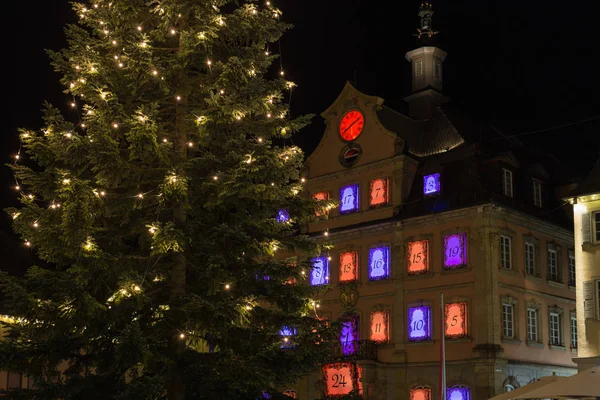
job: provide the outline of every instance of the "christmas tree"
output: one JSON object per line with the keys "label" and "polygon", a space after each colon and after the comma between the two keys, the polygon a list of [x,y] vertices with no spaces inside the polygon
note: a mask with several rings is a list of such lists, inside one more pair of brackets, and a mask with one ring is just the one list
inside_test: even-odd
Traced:
{"label": "christmas tree", "polygon": [[0,343],[0,370],[22,371],[34,382],[33,389],[11,395],[39,399],[236,399],[279,398],[283,389],[326,358],[333,328],[315,316],[315,289],[305,280],[312,262],[324,246],[298,232],[324,206],[303,197],[302,151],[285,140],[308,123],[309,117],[291,118],[286,100],[294,84],[285,80],[283,70],[273,66],[278,56],[268,51],[290,26],[280,21],[281,13],[271,2],[216,0],[94,0],[89,4],[74,3],[80,23],[65,28],[69,46],[60,52],[48,52],[72,103],[72,114],[65,117],[56,107],[45,105],[43,130],[21,130],[20,162],[13,165],[22,207],[8,210],[14,219],[14,229],[49,267],[31,267],[23,279],[0,275],[7,309],[15,319],[9,326],[10,336]]}

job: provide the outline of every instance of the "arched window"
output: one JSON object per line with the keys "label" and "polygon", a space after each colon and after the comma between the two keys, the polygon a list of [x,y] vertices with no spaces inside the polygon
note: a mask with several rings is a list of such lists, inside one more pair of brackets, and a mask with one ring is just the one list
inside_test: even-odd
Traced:
{"label": "arched window", "polygon": [[409,400],[431,400],[432,394],[431,388],[423,386],[414,386],[410,391],[410,393]]}
{"label": "arched window", "polygon": [[454,385],[456,386],[449,387],[447,388],[447,392],[446,399],[449,400],[471,400],[469,387],[468,387],[464,385]]}
{"label": "arched window", "polygon": [[514,386],[510,384],[506,384],[505,386],[504,384],[504,391],[506,392],[510,392],[514,390],[515,388]]}

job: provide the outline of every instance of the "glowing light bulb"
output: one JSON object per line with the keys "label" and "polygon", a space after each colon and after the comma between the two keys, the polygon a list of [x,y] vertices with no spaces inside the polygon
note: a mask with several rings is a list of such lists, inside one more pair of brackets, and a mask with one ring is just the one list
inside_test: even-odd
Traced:
{"label": "glowing light bulb", "polygon": [[324,236],[328,236],[329,235],[328,231],[325,231],[324,234]]}
{"label": "glowing light bulb", "polygon": [[134,288],[134,290],[138,292],[142,290],[141,289],[138,285],[135,285]]}
{"label": "glowing light bulb", "polygon": [[228,284],[226,284],[225,287],[226,290],[229,290],[230,289],[230,285]]}
{"label": "glowing light bulb", "polygon": [[281,77],[282,76],[284,75],[284,71],[282,69],[280,72]]}
{"label": "glowing light bulb", "polygon": [[306,273],[303,269],[301,272],[302,275],[305,275]]}
{"label": "glowing light bulb", "polygon": [[117,55],[115,55],[114,58],[116,60],[118,60],[119,56]]}
{"label": "glowing light bulb", "polygon": [[237,115],[239,116],[236,116],[237,121],[238,120],[241,120],[241,116]]}
{"label": "glowing light bulb", "polygon": [[33,223],[33,227],[36,228],[40,227],[39,226],[38,222],[37,221]]}
{"label": "glowing light bulb", "polygon": [[71,138],[72,136],[73,135],[69,132],[65,135],[67,138]]}
{"label": "glowing light bulb", "polygon": [[18,155],[15,155],[15,157],[17,160],[20,159],[20,155],[16,154]]}
{"label": "glowing light bulb", "polygon": [[99,194],[101,195],[99,196],[103,196],[102,197],[106,195],[107,194],[103,191],[102,190]]}
{"label": "glowing light bulb", "polygon": [[260,137],[257,139],[259,143],[262,143],[263,142],[263,138]]}
{"label": "glowing light bulb", "polygon": [[269,55],[269,51],[265,51],[265,55],[268,56]]}
{"label": "glowing light bulb", "polygon": [[144,195],[141,193],[140,193],[136,196],[140,199],[143,199]]}
{"label": "glowing light bulb", "polygon": [[158,74],[158,71],[156,70],[155,70],[151,73],[155,76],[159,75]]}
{"label": "glowing light bulb", "polygon": [[113,123],[113,128],[118,129],[116,128],[120,128],[119,127],[118,123]]}
{"label": "glowing light bulb", "polygon": [[163,143],[167,143],[168,141],[168,139],[164,138],[163,139]]}
{"label": "glowing light bulb", "polygon": [[266,116],[268,117],[266,118],[271,118],[271,114],[269,113],[268,112]]}
{"label": "glowing light bulb", "polygon": [[119,63],[118,66],[122,68],[124,66],[123,63]]}
{"label": "glowing light bulb", "polygon": [[222,95],[225,93],[224,89],[221,89],[220,92],[221,96]]}
{"label": "glowing light bulb", "polygon": [[115,40],[113,40],[112,43],[113,45],[117,45],[117,41]]}
{"label": "glowing light bulb", "polygon": [[72,108],[76,107],[76,103],[72,102],[70,105],[72,106],[70,107],[74,107]]}
{"label": "glowing light bulb", "polygon": [[213,176],[213,180],[216,180],[214,181],[218,180],[218,176]]}
{"label": "glowing light bulb", "polygon": [[185,338],[185,334],[183,333],[182,333],[179,335],[180,339],[184,339]]}
{"label": "glowing light bulb", "polygon": [[175,29],[171,29],[170,32],[173,36],[174,35],[176,34],[176,30]]}
{"label": "glowing light bulb", "polygon": [[181,100],[181,97],[180,96],[176,96],[176,100],[179,101]]}
{"label": "glowing light bulb", "polygon": [[30,247],[31,246],[31,242],[27,241],[25,242],[25,246]]}
{"label": "glowing light bulb", "polygon": [[21,189],[19,185],[18,185],[14,187],[16,191],[17,190],[20,190]]}
{"label": "glowing light bulb", "polygon": [[250,311],[248,310],[252,310],[252,307],[250,305],[246,305],[245,309],[246,307],[246,310]]}
{"label": "glowing light bulb", "polygon": [[207,60],[207,65],[211,66],[210,65],[212,64],[211,60]]}
{"label": "glowing light bulb", "polygon": [[305,178],[301,178],[301,182],[303,183],[307,180]]}
{"label": "glowing light bulb", "polygon": [[266,4],[268,6],[272,5],[271,4],[270,1],[266,1],[265,5]]}
{"label": "glowing light bulb", "polygon": [[75,85],[75,83],[70,83],[70,88],[73,88]]}
{"label": "glowing light bulb", "polygon": [[140,31],[142,31],[142,26],[137,26],[137,30]]}
{"label": "glowing light bulb", "polygon": [[51,207],[52,209],[56,209],[57,208],[56,204],[52,204]]}
{"label": "glowing light bulb", "polygon": [[63,179],[62,183],[65,185],[71,184],[69,183],[71,182],[70,179]]}

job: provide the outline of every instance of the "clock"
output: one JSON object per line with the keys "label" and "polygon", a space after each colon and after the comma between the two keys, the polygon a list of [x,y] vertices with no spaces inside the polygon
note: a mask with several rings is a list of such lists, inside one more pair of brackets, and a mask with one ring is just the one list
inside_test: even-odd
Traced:
{"label": "clock", "polygon": [[348,112],[342,117],[339,128],[340,135],[344,140],[349,141],[355,140],[361,133],[364,127],[364,118],[363,114],[355,110],[353,110]]}

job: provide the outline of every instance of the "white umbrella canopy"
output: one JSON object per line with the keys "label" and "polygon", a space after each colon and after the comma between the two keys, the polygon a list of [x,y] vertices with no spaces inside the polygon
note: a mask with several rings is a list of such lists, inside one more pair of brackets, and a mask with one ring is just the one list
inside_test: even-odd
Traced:
{"label": "white umbrella canopy", "polygon": [[548,376],[542,377],[535,381],[519,388],[496,396],[489,399],[490,400],[510,400],[518,398],[517,396],[524,395],[530,392],[543,387],[550,384],[567,378],[559,376],[552,375]]}
{"label": "white umbrella canopy", "polygon": [[579,373],[570,377],[545,385],[533,391],[515,397],[515,399],[541,399],[564,398],[575,398],[600,397],[600,368],[596,367]]}

